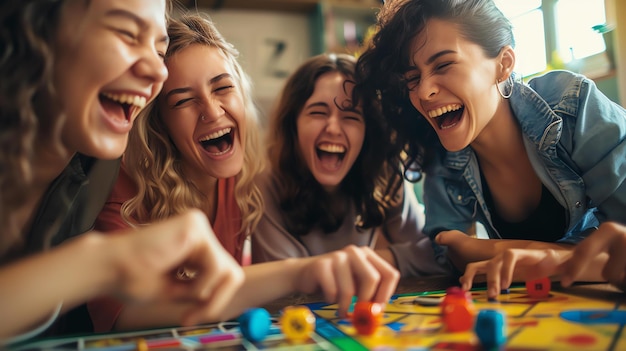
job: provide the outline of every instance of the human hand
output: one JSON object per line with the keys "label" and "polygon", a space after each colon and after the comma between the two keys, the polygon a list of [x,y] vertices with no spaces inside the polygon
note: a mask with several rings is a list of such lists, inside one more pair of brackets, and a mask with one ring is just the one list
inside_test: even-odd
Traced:
{"label": "human hand", "polygon": [[466,264],[471,262],[482,261],[493,257],[490,249],[492,245],[490,241],[475,238],[457,230],[452,230],[448,231],[441,231],[435,238],[435,242],[440,245],[448,247],[448,256],[457,269],[464,270]]}
{"label": "human hand", "polygon": [[473,281],[478,274],[485,274],[487,282],[487,294],[488,298],[493,298],[497,297],[501,290],[509,288],[514,279],[519,280],[530,280],[557,274],[560,272],[560,264],[566,260],[571,256],[571,252],[564,250],[559,250],[547,249],[543,250],[521,249],[507,249],[489,260],[474,262],[467,265],[464,274],[460,278],[460,282],[463,289],[467,290],[471,289]]}
{"label": "human hand", "polygon": [[[613,222],[606,222],[601,224],[597,230],[581,242],[577,244],[570,259],[561,265],[562,275],[561,282],[563,286],[569,286],[586,272],[591,269],[602,269],[599,273],[602,278],[623,291],[626,291],[626,256],[624,253],[626,250],[626,226]],[[605,260],[604,264],[598,262],[598,260]]]}
{"label": "human hand", "polygon": [[295,290],[309,294],[321,290],[329,303],[338,303],[339,307],[338,312],[340,317],[345,317],[354,295],[360,301],[371,301],[381,303],[386,303],[395,291],[400,275],[397,270],[368,247],[357,247],[352,244],[343,249],[318,256],[311,257],[303,267],[295,282]]}
{"label": "human hand", "polygon": [[[182,325],[190,325],[201,319],[214,319],[222,313],[238,288],[244,283],[244,277],[242,269],[229,253],[225,251],[215,236],[204,214],[196,209],[152,225],[140,228],[133,232],[109,236],[115,257],[113,268],[117,275],[113,295],[126,302],[164,301],[191,304],[181,321]],[[195,273],[193,279],[185,280],[177,279],[175,273],[181,266]]]}

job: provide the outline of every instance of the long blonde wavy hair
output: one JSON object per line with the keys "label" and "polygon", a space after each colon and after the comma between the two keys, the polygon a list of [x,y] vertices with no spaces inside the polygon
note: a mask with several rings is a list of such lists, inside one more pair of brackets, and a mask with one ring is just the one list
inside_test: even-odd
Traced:
{"label": "long blonde wavy hair", "polygon": [[[189,208],[200,207],[206,198],[193,183],[187,180],[182,171],[180,153],[171,140],[158,106],[159,95],[138,117],[129,138],[129,144],[124,156],[125,168],[138,189],[137,195],[123,204],[121,211],[123,219],[131,225],[144,224],[163,219],[182,212]],[[244,139],[245,152],[242,170],[236,177],[235,198],[242,215],[242,234],[247,235],[252,232],[261,217],[263,210],[262,196],[254,181],[255,177],[264,169],[265,157],[263,157],[260,136],[257,131],[260,124],[257,109],[252,97],[250,80],[237,60],[239,53],[217,30],[211,20],[199,14],[185,14],[178,18],[170,20],[168,27],[170,42],[165,58],[165,62],[175,54],[192,45],[199,44],[218,48],[224,55],[234,71],[234,77],[245,106],[245,119],[248,129]]]}

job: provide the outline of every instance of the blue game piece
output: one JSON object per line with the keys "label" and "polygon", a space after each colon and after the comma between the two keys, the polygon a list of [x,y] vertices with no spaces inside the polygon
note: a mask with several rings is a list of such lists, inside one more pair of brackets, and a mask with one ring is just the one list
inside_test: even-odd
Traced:
{"label": "blue game piece", "polygon": [[271,325],[270,314],[265,308],[250,308],[245,311],[238,319],[240,331],[247,340],[254,342],[262,341],[268,334]]}
{"label": "blue game piece", "polygon": [[357,301],[357,296],[352,296],[351,300],[351,304],[350,304],[347,312],[348,314],[352,314],[354,310],[354,307]]}
{"label": "blue game piece", "polygon": [[[357,296],[352,296],[350,305],[349,305],[347,313],[349,316],[353,313],[354,309],[354,306],[357,301]],[[338,309],[335,313],[335,316],[339,316],[339,312]]]}
{"label": "blue game piece", "polygon": [[480,310],[476,319],[475,328],[475,332],[483,348],[487,350],[493,349],[497,349],[506,342],[506,317],[503,311],[492,309]]}

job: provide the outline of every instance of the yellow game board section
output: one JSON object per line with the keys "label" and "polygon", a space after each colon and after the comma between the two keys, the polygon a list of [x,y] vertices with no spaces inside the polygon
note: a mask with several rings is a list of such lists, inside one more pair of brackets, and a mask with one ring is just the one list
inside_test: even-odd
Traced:
{"label": "yellow game board section", "polygon": [[[510,294],[500,295],[497,301],[489,302],[484,290],[472,291],[472,298],[477,310],[488,309],[499,309],[507,314],[507,348],[531,350],[626,350],[626,335],[621,336],[624,326],[618,323],[596,324],[587,324],[569,321],[560,317],[561,312],[576,310],[588,311],[593,310],[604,311],[623,310],[626,314],[626,308],[610,301],[598,300],[552,291],[547,298],[532,298],[527,295],[524,287],[510,289]],[[382,325],[373,336],[359,336],[348,320],[343,320],[337,317],[337,305],[329,305],[313,311],[315,314],[330,321],[339,329],[369,349],[424,349],[463,349],[467,347],[478,346],[478,339],[473,331],[452,333],[446,332],[440,316],[440,306],[419,305],[416,301],[416,295],[400,295],[386,305]],[[445,296],[443,292],[427,295],[430,297]]]}

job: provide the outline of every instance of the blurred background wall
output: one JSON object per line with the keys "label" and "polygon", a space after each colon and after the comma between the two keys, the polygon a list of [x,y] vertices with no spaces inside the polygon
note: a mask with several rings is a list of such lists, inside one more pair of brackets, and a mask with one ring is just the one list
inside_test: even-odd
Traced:
{"label": "blurred background wall", "polygon": [[[306,58],[322,52],[344,52],[357,55],[363,42],[374,29],[375,17],[382,4],[380,0],[178,0],[182,10],[208,13],[221,32],[240,52],[240,62],[253,80],[255,97],[264,117],[269,113],[286,77]],[[494,0],[514,24],[520,67],[525,78],[529,79],[548,70],[562,68],[579,72],[593,79],[601,90],[611,99],[623,105],[626,100],[626,0]]]}

